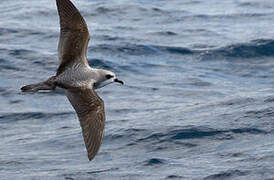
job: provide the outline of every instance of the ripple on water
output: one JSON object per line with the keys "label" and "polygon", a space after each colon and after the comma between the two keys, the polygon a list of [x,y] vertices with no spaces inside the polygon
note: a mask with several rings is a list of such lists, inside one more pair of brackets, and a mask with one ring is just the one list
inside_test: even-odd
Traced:
{"label": "ripple on water", "polygon": [[157,158],[152,158],[150,159],[145,161],[144,165],[146,166],[150,166],[161,165],[166,163],[165,160]]}
{"label": "ripple on water", "polygon": [[67,112],[60,113],[53,113],[35,112],[27,112],[23,113],[8,113],[2,114],[0,115],[0,119],[1,123],[13,123],[17,121],[20,121],[34,119],[50,119],[54,118],[55,119],[57,117],[61,117],[70,115],[73,113],[65,113]]}
{"label": "ripple on water", "polygon": [[219,172],[221,173],[211,175],[204,178],[206,180],[224,179],[228,179],[244,176],[249,174],[249,172],[248,171],[232,170],[227,170],[229,171]]}

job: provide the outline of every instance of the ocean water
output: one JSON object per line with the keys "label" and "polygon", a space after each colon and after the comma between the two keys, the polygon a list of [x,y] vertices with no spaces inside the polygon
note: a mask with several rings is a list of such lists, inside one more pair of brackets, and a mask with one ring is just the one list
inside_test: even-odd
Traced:
{"label": "ocean water", "polygon": [[124,86],[112,84],[97,91],[104,100],[107,118],[104,139],[99,152],[93,162],[88,160],[76,114],[62,91],[21,94],[20,87],[29,83],[36,83],[54,75],[58,65],[57,50],[59,31],[59,21],[54,0],[0,0],[0,150],[0,179],[43,179],[77,180],[118,179],[127,180],[219,179],[274,179],[274,1],[268,0],[126,0],[72,0],[87,21],[91,37],[87,54],[90,66],[108,69],[116,73],[119,78],[125,82]]}

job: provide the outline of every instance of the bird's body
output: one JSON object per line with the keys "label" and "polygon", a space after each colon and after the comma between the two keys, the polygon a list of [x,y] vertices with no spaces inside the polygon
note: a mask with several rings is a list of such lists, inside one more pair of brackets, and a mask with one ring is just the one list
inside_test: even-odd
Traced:
{"label": "bird's body", "polygon": [[58,52],[60,64],[57,70],[56,75],[43,82],[35,84],[28,85],[21,88],[22,92],[35,92],[41,90],[53,90],[57,87],[65,89],[68,100],[69,100],[76,112],[82,128],[82,132],[88,154],[89,160],[92,160],[99,150],[103,136],[105,121],[104,102],[96,93],[94,89],[100,88],[113,82],[117,82],[123,84],[123,82],[117,79],[114,73],[106,70],[91,68],[88,63],[86,55],[88,44],[90,37],[86,23],[82,16],[70,0],[56,0],[60,21],[60,36],[58,48]]}

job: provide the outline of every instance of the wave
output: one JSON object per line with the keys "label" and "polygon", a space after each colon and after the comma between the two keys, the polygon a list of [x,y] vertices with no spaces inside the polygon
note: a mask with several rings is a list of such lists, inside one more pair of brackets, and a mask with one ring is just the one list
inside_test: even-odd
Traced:
{"label": "wave", "polygon": [[234,58],[251,58],[266,57],[270,57],[274,56],[274,50],[273,52],[274,46],[274,40],[270,39],[260,39],[256,40],[252,40],[251,42],[245,43],[235,44],[220,48],[212,50],[202,51],[200,53],[200,58],[203,60],[219,59]]}
{"label": "wave", "polygon": [[147,166],[151,166],[160,165],[166,163],[165,160],[157,158],[152,158],[150,159],[146,161],[145,161],[144,165]]}
{"label": "wave", "polygon": [[267,118],[265,119],[270,118],[272,118],[274,116],[274,112],[272,107],[268,107],[270,108],[266,108],[258,110],[254,110],[245,112],[246,116],[250,118],[255,118],[260,119]]}
{"label": "wave", "polygon": [[165,178],[167,179],[175,179],[176,180],[176,179],[180,180],[181,179],[186,179],[182,176],[176,175],[170,175]]}
{"label": "wave", "polygon": [[160,32],[151,33],[155,35],[166,36],[164,37],[169,36],[174,36],[178,35],[178,34],[172,31],[158,31]]}
{"label": "wave", "polygon": [[19,33],[20,31],[15,29],[9,28],[4,28],[0,27],[0,36],[3,36],[9,34]]}
{"label": "wave", "polygon": [[272,13],[234,13],[230,14],[216,14],[212,15],[204,14],[191,15],[190,17],[189,15],[182,17],[185,18],[192,18],[192,19],[194,18],[205,19],[205,20],[212,19],[210,20],[215,19],[230,19],[245,18],[249,18],[251,17],[256,18],[254,17],[270,16],[274,14]]}
{"label": "wave", "polygon": [[207,180],[222,179],[233,178],[231,179],[241,176],[245,176],[249,174],[250,173],[246,171],[234,170],[229,170],[227,171],[226,171],[216,174],[208,176],[203,179]]}
{"label": "wave", "polygon": [[93,67],[105,69],[109,70],[113,70],[117,68],[114,68],[118,66],[119,65],[112,62],[101,59],[93,58],[94,59],[89,59],[88,61],[91,66]]}
{"label": "wave", "polygon": [[35,112],[26,112],[24,113],[13,113],[1,114],[0,117],[0,122],[3,123],[11,123],[24,120],[35,119],[50,119],[58,117],[67,116],[72,114],[72,112],[55,113],[51,113]]}
{"label": "wave", "polygon": [[86,17],[90,16],[88,15],[97,16],[102,16],[111,15],[115,17],[123,16],[126,14],[130,14],[133,12],[135,12],[139,14],[148,15],[151,17],[156,16],[162,16],[173,13],[172,12],[172,11],[162,8],[155,7],[151,7],[135,4],[119,4],[119,6],[115,6],[101,5],[95,8],[93,12],[94,13],[89,13],[83,15]]}
{"label": "wave", "polygon": [[143,55],[141,56],[147,55],[145,56],[153,55],[172,54],[185,56],[186,55],[196,55],[202,60],[222,59],[241,58],[247,59],[247,58],[270,57],[274,56],[274,40],[270,39],[260,39],[256,40],[252,40],[251,42],[235,44],[215,49],[211,49],[199,50],[191,49],[183,47],[169,46],[154,45],[138,44],[129,44],[131,43],[115,45],[105,44],[101,44],[90,48],[91,53],[97,52],[115,55],[123,55],[136,56]]}
{"label": "wave", "polygon": [[[8,97],[13,96],[11,95],[15,92],[6,87],[1,87],[0,85],[0,96],[4,97]],[[0,67],[3,67],[1,65],[0,63]]]}
{"label": "wave", "polygon": [[[253,135],[262,134],[266,134],[269,132],[256,128],[241,128],[227,129],[221,130],[204,127],[180,127],[176,126],[174,127],[169,127],[166,129],[160,129],[156,132],[152,132],[146,129],[129,129],[122,131],[124,132],[119,131],[119,134],[113,134],[105,137],[105,140],[111,140],[127,138],[133,138],[134,143],[129,144],[132,145],[136,145],[136,143],[151,142],[175,142],[179,140],[194,139],[199,139],[208,138],[217,140],[221,140],[232,139],[239,135],[247,135],[245,134]],[[188,147],[192,147],[196,144],[186,143],[181,145]]]}
{"label": "wave", "polygon": [[202,127],[190,127],[188,128],[184,127],[180,128],[177,127],[173,128],[169,128],[169,131],[165,132],[166,131],[162,132],[153,133],[150,135],[144,138],[138,139],[139,142],[150,141],[168,141],[172,140],[172,141],[176,140],[189,139],[210,138],[221,140],[224,139],[229,139],[234,138],[230,136],[232,135],[243,134],[264,134],[268,133],[264,131],[256,128],[239,128],[224,130],[220,130]]}
{"label": "wave", "polygon": [[128,44],[115,45],[105,44],[101,44],[90,48],[90,52],[92,53],[97,52],[103,53],[101,52],[108,53],[109,53],[113,55],[118,54],[129,55],[133,56],[146,55],[157,55],[160,53],[179,54],[184,55],[193,54],[194,52],[190,49],[182,47],[165,46],[153,45],[136,44],[132,44],[128,43]]}

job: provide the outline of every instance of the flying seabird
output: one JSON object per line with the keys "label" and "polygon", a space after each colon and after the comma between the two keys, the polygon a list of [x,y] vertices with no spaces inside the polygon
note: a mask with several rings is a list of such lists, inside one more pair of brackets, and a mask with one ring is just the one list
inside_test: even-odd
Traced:
{"label": "flying seabird", "polygon": [[53,90],[57,87],[65,89],[66,95],[77,114],[82,129],[82,133],[87,151],[89,160],[91,161],[97,153],[101,144],[104,132],[105,120],[104,103],[94,90],[114,82],[123,84],[123,81],[118,80],[113,72],[107,70],[91,68],[88,63],[86,55],[88,44],[90,37],[86,22],[77,9],[70,0],[56,0],[60,22],[60,35],[58,49],[58,54],[60,63],[56,75],[43,82],[28,85],[21,88],[21,92],[35,92],[41,90]]}

